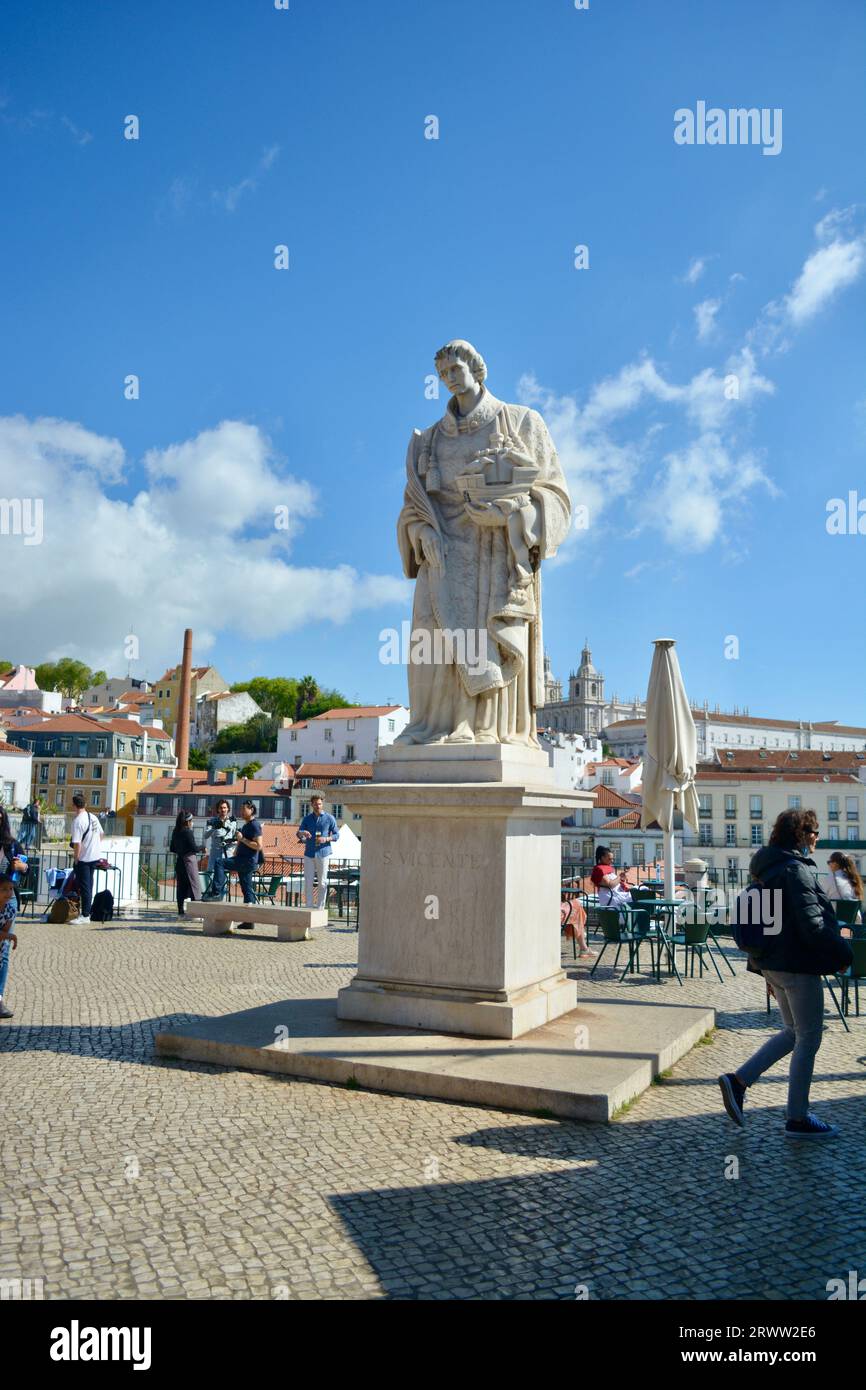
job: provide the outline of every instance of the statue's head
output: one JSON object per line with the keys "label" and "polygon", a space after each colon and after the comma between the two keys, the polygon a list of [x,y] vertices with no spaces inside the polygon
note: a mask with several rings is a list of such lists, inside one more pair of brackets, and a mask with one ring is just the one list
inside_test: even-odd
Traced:
{"label": "statue's head", "polygon": [[437,372],[452,394],[464,391],[470,386],[473,380],[480,386],[487,376],[487,369],[484,360],[471,343],[459,339],[450,341],[435,354],[435,364]]}

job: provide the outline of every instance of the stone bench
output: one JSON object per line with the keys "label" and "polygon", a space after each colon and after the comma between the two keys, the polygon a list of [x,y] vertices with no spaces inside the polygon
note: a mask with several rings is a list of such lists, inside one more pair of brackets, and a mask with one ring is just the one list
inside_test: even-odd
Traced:
{"label": "stone bench", "polygon": [[204,935],[221,936],[231,934],[232,924],[243,921],[277,926],[277,938],[282,941],[298,941],[310,939],[313,928],[328,926],[328,910],[299,907],[290,907],[255,904],[208,902],[187,900],[185,904],[185,917],[202,920]]}

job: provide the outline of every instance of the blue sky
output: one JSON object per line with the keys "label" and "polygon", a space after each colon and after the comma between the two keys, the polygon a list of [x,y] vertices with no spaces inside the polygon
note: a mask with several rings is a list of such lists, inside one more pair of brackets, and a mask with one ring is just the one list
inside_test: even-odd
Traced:
{"label": "blue sky", "polygon": [[[379,631],[410,616],[411,587],[401,579],[395,539],[407,439],[445,408],[423,394],[434,350],[450,337],[468,337],[484,353],[494,394],[536,404],[550,424],[573,490],[590,515],[545,574],[545,633],[555,672],[566,678],[587,634],[612,692],[644,693],[656,635],[676,636],[689,694],[760,713],[866,724],[863,613],[866,537],[827,535],[828,499],[866,494],[862,189],[866,12],[858,0],[712,5],[597,0],[579,12],[569,0],[443,0],[435,6],[401,0],[292,0],[287,12],[261,0],[123,4],[16,2],[0,16],[0,141],[5,196],[0,221],[0,496],[44,498],[43,543],[0,534],[7,592],[0,657],[35,662],[69,652],[121,674],[128,632],[141,644],[133,672],[156,677],[179,656],[184,625],[195,628],[197,660],[213,660],[228,679],[309,672],[364,703],[405,698],[405,672],[379,664]],[[782,109],[783,149],[675,144],[674,111],[697,104]],[[289,245],[290,270],[273,269],[275,245]],[[127,374],[140,376],[140,399],[123,398]],[[122,138],[128,114],[140,117],[140,139]],[[589,269],[573,268],[575,245],[589,246]],[[289,531],[274,531],[274,507],[287,507]],[[439,118],[439,140],[423,138],[428,115]],[[725,659],[727,637],[739,639],[739,659]],[[732,374],[740,399],[723,395]]]}

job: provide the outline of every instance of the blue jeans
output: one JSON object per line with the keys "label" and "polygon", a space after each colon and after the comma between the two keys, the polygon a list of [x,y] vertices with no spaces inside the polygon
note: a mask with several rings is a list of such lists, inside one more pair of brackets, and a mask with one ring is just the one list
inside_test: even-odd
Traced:
{"label": "blue jeans", "polygon": [[11,941],[7,939],[0,944],[0,999],[5,992],[5,988],[11,959],[12,947]]}
{"label": "blue jeans", "polygon": [[89,916],[92,903],[92,897],[93,875],[97,861],[84,861],[78,860],[75,866],[75,873],[80,895],[80,914],[85,917]]}
{"label": "blue jeans", "polygon": [[214,859],[210,895],[215,898],[222,900],[226,894],[227,874],[227,861],[224,855]]}
{"label": "blue jeans", "polygon": [[252,887],[252,878],[256,868],[255,858],[243,859],[236,855],[230,866],[236,870],[243,896],[244,903],[249,904],[257,903],[257,899]]}
{"label": "blue jeans", "polygon": [[792,1054],[789,1075],[787,1114],[788,1120],[805,1120],[808,1109],[809,1093],[816,1055],[822,1041],[824,1004],[822,977],[767,969],[763,971],[764,978],[772,985],[784,1026],[759,1049],[735,1074],[748,1087],[772,1065],[786,1055]]}

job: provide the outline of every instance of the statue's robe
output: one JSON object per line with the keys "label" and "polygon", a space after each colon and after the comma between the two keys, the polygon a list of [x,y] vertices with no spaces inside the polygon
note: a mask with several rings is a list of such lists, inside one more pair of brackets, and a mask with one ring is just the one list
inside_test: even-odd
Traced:
{"label": "statue's robe", "polygon": [[[413,648],[423,659],[410,660],[408,670],[411,718],[398,743],[495,742],[537,746],[536,710],[544,702],[540,564],[555,553],[568,532],[571,508],[567,486],[548,429],[536,410],[500,402],[486,390],[467,417],[458,416],[453,398],[443,418],[425,432],[415,432],[407,453],[407,486],[398,525],[398,539],[405,575],[416,580],[413,614]],[[463,490],[454,479],[472,470],[470,460],[497,433],[510,435],[538,466],[537,478],[524,489],[525,505],[503,526],[481,527],[467,514]],[[445,555],[442,571],[430,565],[424,555],[421,533],[428,525],[437,532]],[[453,660],[436,661],[443,652]],[[480,646],[483,659],[474,660]]]}

